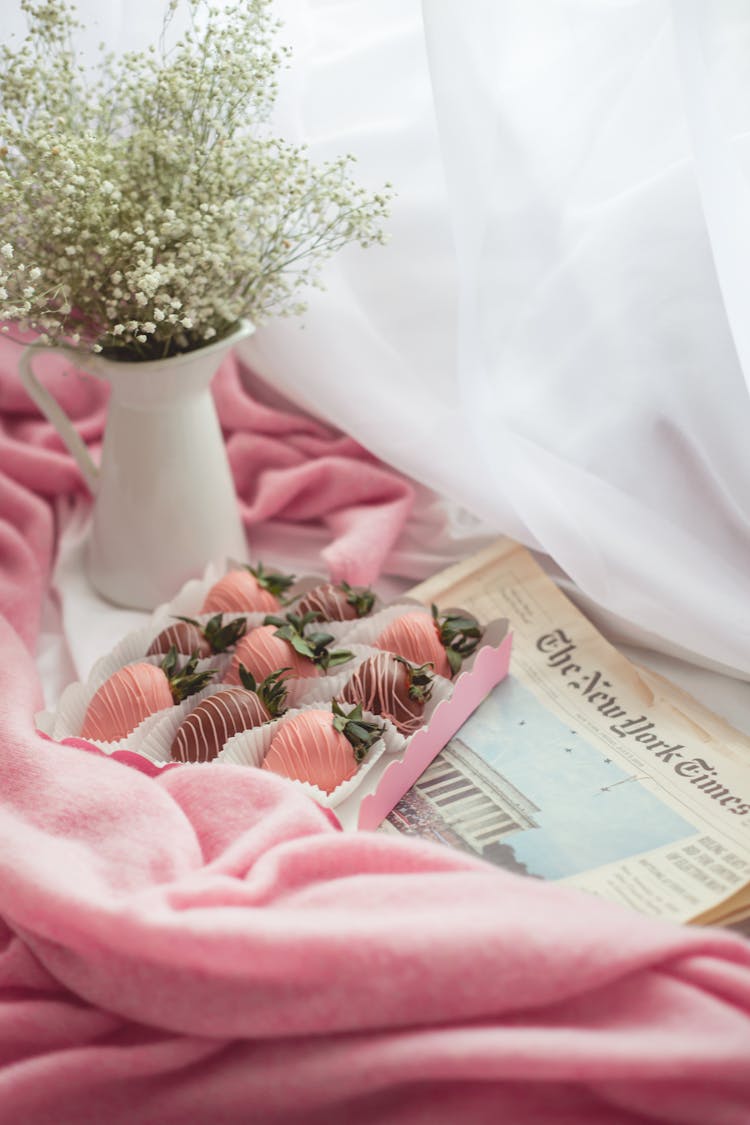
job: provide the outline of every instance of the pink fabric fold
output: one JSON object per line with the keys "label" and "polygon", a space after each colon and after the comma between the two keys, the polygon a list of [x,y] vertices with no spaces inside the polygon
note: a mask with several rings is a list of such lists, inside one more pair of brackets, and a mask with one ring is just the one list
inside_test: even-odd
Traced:
{"label": "pink fabric fold", "polygon": [[[32,716],[41,699],[31,654],[55,538],[50,507],[18,477],[18,471],[0,477],[0,822],[0,1120],[28,1125],[246,1125],[419,1125],[425,1123],[604,1125],[669,1122],[685,1125],[746,1125],[750,1117],[750,946],[731,934],[666,926],[574,892],[502,872],[449,849],[377,834],[345,835],[290,784],[262,771],[223,766],[173,768],[157,779],[76,746],[56,745],[34,732]],[[5,429],[19,419],[12,387],[2,411]],[[25,466],[46,464],[30,444]],[[50,475],[43,496],[59,487]],[[325,440],[306,428],[306,440]]]}

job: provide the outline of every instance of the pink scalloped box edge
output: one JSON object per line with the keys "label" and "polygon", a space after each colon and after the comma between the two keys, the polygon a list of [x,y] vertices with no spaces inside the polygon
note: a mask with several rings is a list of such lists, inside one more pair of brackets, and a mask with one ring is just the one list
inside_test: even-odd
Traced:
{"label": "pink scalloped box edge", "polygon": [[451,697],[438,705],[428,724],[412,737],[402,757],[386,764],[373,792],[359,797],[354,793],[349,801],[358,803],[356,818],[342,805],[337,811],[343,829],[372,830],[380,824],[489,693],[508,674],[512,645],[512,636],[507,621],[498,619],[488,624],[486,633],[492,639],[480,647],[468,668],[457,677]]}

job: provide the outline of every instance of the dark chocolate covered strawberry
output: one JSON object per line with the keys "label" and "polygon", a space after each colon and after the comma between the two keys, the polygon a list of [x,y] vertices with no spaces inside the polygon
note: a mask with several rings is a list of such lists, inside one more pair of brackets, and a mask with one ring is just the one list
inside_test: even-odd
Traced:
{"label": "dark chocolate covered strawberry", "polygon": [[208,762],[216,757],[230,738],[243,731],[255,728],[283,713],[287,690],[281,680],[281,669],[275,672],[260,683],[241,665],[239,671],[241,683],[227,687],[204,699],[184,719],[175,733],[170,752],[173,760],[194,763]]}
{"label": "dark chocolate covered strawberry", "polygon": [[176,650],[173,646],[160,665],[139,662],[128,665],[114,673],[94,694],[87,709],[81,731],[81,737],[102,741],[115,741],[128,735],[148,716],[176,704],[205,687],[215,674],[214,670],[196,671],[198,657],[193,657],[180,667]]}
{"label": "dark chocolate covered strawberry", "polygon": [[294,612],[300,615],[315,614],[317,619],[323,621],[344,621],[364,617],[371,613],[375,603],[375,594],[370,588],[356,588],[343,581],[339,584],[322,583],[301,596],[293,605]]}
{"label": "dark chocolate covered strawberry", "polygon": [[367,658],[354,672],[340,693],[338,698],[349,703],[360,703],[366,711],[388,718],[403,734],[410,735],[423,725],[423,716],[425,705],[432,695],[434,679],[430,665],[416,665],[390,652],[384,651]]}
{"label": "dark chocolate covered strawberry", "polygon": [[173,645],[179,653],[194,654],[201,658],[224,652],[233,647],[246,632],[247,624],[246,619],[238,618],[224,625],[222,614],[217,614],[203,624],[192,618],[177,616],[174,623],[162,630],[152,642],[146,655],[166,654]]}

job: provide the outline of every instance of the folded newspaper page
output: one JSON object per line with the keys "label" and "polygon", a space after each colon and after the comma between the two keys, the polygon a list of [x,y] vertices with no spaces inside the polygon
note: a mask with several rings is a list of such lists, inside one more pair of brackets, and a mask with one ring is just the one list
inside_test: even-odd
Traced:
{"label": "folded newspaper page", "polygon": [[515,635],[510,675],[497,686],[392,812],[383,828],[436,839],[528,876],[559,881],[649,914],[683,922],[730,924],[750,914],[750,740],[671,683],[625,659],[564,596],[523,546],[505,539],[428,580],[410,592],[427,603],[467,609],[483,620],[506,616]]}

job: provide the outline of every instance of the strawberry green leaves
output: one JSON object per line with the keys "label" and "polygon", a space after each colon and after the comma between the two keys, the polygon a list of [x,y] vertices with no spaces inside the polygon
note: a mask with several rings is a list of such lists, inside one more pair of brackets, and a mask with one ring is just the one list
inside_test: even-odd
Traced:
{"label": "strawberry green leaves", "polygon": [[271,674],[259,683],[243,663],[239,664],[239,675],[242,686],[247,690],[255,693],[267,711],[270,718],[277,718],[286,708],[287,687],[283,681],[283,674],[290,669],[282,668]]}
{"label": "strawberry green leaves", "polygon": [[308,658],[324,671],[342,664],[352,659],[353,653],[347,650],[331,650],[330,646],[335,638],[329,633],[314,631],[306,631],[311,624],[317,620],[317,613],[311,612],[301,615],[289,613],[284,616],[268,615],[264,618],[264,625],[276,626],[275,635],[288,642],[297,653]]}
{"label": "strawberry green leaves", "polygon": [[177,703],[205,688],[216,674],[216,669],[197,671],[198,657],[194,654],[180,669],[176,647],[173,645],[159,666],[167,678],[173,699]]}
{"label": "strawberry green leaves", "polygon": [[237,618],[233,621],[223,624],[223,614],[219,613],[213,616],[205,625],[201,625],[196,619],[175,614],[177,620],[194,625],[201,630],[214,653],[223,653],[236,645],[237,641],[245,635],[247,628],[247,622],[245,618]]}
{"label": "strawberry green leaves", "polygon": [[455,676],[460,670],[463,660],[474,652],[481,641],[483,630],[474,616],[461,610],[449,610],[442,614],[434,603],[431,607],[432,616],[439,638],[446,650],[446,654],[451,671]]}
{"label": "strawberry green leaves", "polygon": [[290,586],[294,583],[296,575],[286,575],[279,572],[269,571],[265,570],[262,563],[259,562],[256,567],[248,566],[246,568],[253,576],[257,580],[259,586],[275,596],[279,597],[287,591]]}
{"label": "strawberry green leaves", "polygon": [[345,736],[352,746],[356,761],[360,762],[364,759],[371,748],[383,735],[384,727],[380,724],[370,722],[364,719],[362,705],[359,704],[346,713],[337,701],[332,701],[333,728]]}

